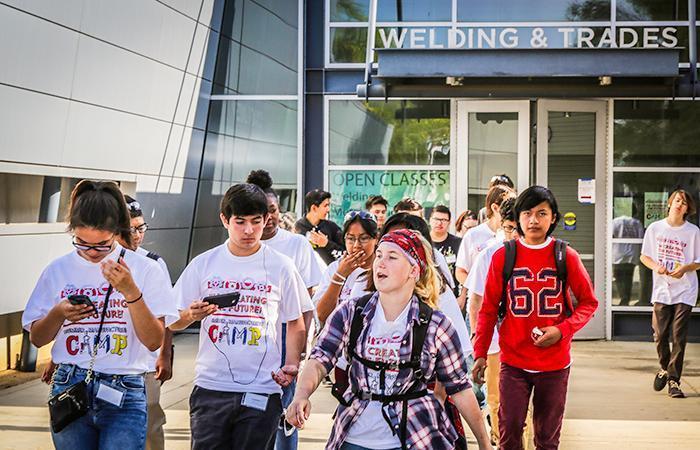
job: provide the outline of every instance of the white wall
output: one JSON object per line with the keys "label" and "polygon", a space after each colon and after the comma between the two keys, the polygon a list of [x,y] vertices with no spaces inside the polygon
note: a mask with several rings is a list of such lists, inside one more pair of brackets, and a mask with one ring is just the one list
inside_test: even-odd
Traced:
{"label": "white wall", "polygon": [[[100,178],[128,182],[144,207],[151,229],[147,241],[167,258],[172,271],[177,273],[185,264],[204,134],[215,52],[223,5],[223,0],[62,0],[9,0],[0,7],[0,172],[86,178]],[[0,314],[21,311],[43,267],[53,258],[72,249],[64,224],[0,224],[0,255],[4,256],[0,273]],[[168,241],[157,237],[168,235]]]}

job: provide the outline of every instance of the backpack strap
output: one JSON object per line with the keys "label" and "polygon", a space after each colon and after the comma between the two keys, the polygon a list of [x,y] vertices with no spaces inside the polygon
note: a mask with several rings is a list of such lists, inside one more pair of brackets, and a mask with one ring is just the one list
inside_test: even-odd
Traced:
{"label": "backpack strap", "polygon": [[423,301],[419,299],[419,324],[412,326],[412,338],[411,363],[413,366],[414,383],[425,379],[420,366],[422,351],[425,342],[433,312],[433,309]]}
{"label": "backpack strap", "polygon": [[517,252],[517,244],[515,239],[504,242],[505,254],[505,258],[502,273],[502,292],[499,306],[498,315],[499,320],[503,320],[505,318],[507,307],[507,287],[514,269]]}
{"label": "backpack strap", "polygon": [[147,257],[156,261],[157,261],[162,258],[161,257],[161,256],[153,252],[149,251],[146,256]]}
{"label": "backpack strap", "polygon": [[557,278],[561,283],[564,306],[564,310],[566,317],[570,317],[572,315],[573,311],[572,303],[568,291],[568,284],[567,286],[568,273],[566,261],[567,248],[569,244],[566,240],[555,239],[554,252],[555,262],[557,273]]}

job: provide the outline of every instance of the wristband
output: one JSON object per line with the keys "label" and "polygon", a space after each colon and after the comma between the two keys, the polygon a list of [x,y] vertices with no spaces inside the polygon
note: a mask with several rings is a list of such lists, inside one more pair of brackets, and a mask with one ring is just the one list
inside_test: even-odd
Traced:
{"label": "wristband", "polygon": [[347,279],[347,278],[343,276],[336,271],[337,272],[334,272],[333,276],[337,276],[339,278],[343,281],[346,281]]}
{"label": "wristband", "polygon": [[131,301],[125,300],[127,304],[132,304],[137,302],[143,298],[143,293],[141,293],[137,298]]}
{"label": "wristband", "polygon": [[345,283],[340,281],[334,280],[336,279],[332,279],[329,281],[333,284],[340,286],[344,286]]}

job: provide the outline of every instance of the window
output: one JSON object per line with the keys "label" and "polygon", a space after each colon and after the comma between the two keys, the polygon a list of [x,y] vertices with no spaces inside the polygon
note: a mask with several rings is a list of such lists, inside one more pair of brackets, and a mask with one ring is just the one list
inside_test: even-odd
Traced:
{"label": "window", "polygon": [[618,21],[673,21],[688,20],[688,4],[687,0],[617,0],[616,15]]}
{"label": "window", "polygon": [[8,173],[0,173],[0,200],[0,223],[8,224],[25,223],[45,223],[64,222],[70,201],[70,195],[73,189],[80,179]]}
{"label": "window", "polygon": [[520,22],[561,21],[611,21],[610,0],[590,0],[586,1],[574,0],[491,0],[487,1],[479,0],[457,0],[457,15],[459,21],[470,22]]}

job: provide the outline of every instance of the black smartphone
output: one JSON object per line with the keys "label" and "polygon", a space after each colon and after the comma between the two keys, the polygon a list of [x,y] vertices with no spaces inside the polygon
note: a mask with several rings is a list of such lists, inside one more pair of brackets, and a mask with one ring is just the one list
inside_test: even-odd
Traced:
{"label": "black smartphone", "polygon": [[228,308],[237,305],[239,301],[241,296],[240,292],[233,292],[229,293],[210,296],[203,298],[203,301],[211,304],[215,304],[221,308]]}
{"label": "black smartphone", "polygon": [[69,302],[73,305],[87,305],[92,308],[94,312],[97,312],[96,308],[94,304],[88,296],[80,294],[75,294],[73,295],[69,295],[68,298]]}

